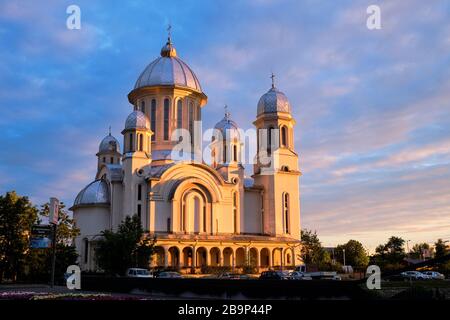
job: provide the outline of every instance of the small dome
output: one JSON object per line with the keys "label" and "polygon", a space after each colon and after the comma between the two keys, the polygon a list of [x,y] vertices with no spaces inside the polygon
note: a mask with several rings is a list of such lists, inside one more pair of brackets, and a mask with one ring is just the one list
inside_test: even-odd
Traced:
{"label": "small dome", "polygon": [[150,125],[148,117],[145,114],[138,110],[134,110],[127,118],[125,124],[125,129],[138,129],[136,128],[145,129],[150,129]]}
{"label": "small dome", "polygon": [[226,111],[224,118],[219,122],[215,125],[214,129],[215,133],[217,129],[220,132],[222,139],[228,139],[232,140],[236,139],[240,140],[239,129],[237,124],[231,119],[231,115],[227,112]]}
{"label": "small dome", "polygon": [[258,116],[264,113],[275,113],[280,112],[291,113],[291,107],[289,102],[285,94],[278,90],[276,87],[272,86],[272,88],[259,99],[257,110],[257,116]]}
{"label": "small dome", "polygon": [[74,202],[74,206],[83,205],[105,204],[109,204],[110,202],[109,188],[108,184],[105,180],[101,179],[100,180],[96,180],[92,182],[80,191],[76,198]]}
{"label": "small dome", "polygon": [[177,53],[175,48],[169,39],[165,46],[161,50],[161,56],[156,59],[147,66],[136,81],[134,89],[145,87],[163,85],[174,85],[188,88],[202,93],[202,90],[199,81],[197,77],[187,64],[177,57]]}
{"label": "small dome", "polygon": [[120,147],[119,143],[116,138],[111,135],[111,133],[105,137],[101,142],[99,146],[99,153],[108,152],[115,152],[120,153]]}

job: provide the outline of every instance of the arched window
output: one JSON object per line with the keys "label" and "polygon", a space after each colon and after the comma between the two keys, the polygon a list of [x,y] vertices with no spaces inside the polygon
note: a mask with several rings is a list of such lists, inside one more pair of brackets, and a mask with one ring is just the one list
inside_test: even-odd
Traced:
{"label": "arched window", "polygon": [[290,230],[289,229],[289,194],[287,193],[283,193],[283,219],[284,225],[283,227],[284,233],[288,234]]}
{"label": "arched window", "polygon": [[194,117],[195,115],[194,106],[192,102],[189,103],[189,107],[188,114],[189,114],[188,121],[188,125],[189,135],[190,133],[191,144],[195,143],[194,142],[194,136],[193,138],[194,130]]}
{"label": "arched window", "polygon": [[141,204],[138,204],[137,207],[137,214],[139,218],[141,218],[141,214],[142,208]]}
{"label": "arched window", "polygon": [[234,233],[236,233],[238,232],[238,228],[237,224],[238,214],[237,215],[238,209],[238,203],[237,192],[233,192],[233,217]]}
{"label": "arched window", "polygon": [[235,162],[239,161],[236,159],[238,159],[237,154],[237,146],[235,145],[233,145],[233,161]]}
{"label": "arched window", "polygon": [[169,119],[170,103],[168,98],[167,98],[165,99],[164,100],[164,112],[163,116],[164,118],[164,132],[163,130],[164,136],[164,140],[169,140]]}
{"label": "arched window", "polygon": [[226,163],[227,161],[227,147],[225,143],[223,146],[223,159],[222,163]]}
{"label": "arched window", "polygon": [[102,159],[104,164],[106,161],[106,157],[102,157],[104,158]]}
{"label": "arched window", "polygon": [[182,101],[180,98],[177,102],[177,127],[178,129],[182,128],[182,115],[183,111],[182,106]]}
{"label": "arched window", "polygon": [[138,184],[138,194],[137,196],[138,200],[142,200],[142,185],[140,184]]}
{"label": "arched window", "polygon": [[286,126],[282,126],[281,129],[281,144],[283,147],[287,147],[288,146],[287,135],[287,130]]}
{"label": "arched window", "polygon": [[133,147],[133,135],[134,134],[130,133],[129,138],[129,151],[132,152],[134,148]]}
{"label": "arched window", "polygon": [[156,137],[156,106],[157,108],[156,100],[154,99],[152,99],[151,104],[151,114],[150,118],[151,125],[151,129],[153,133],[152,137],[151,138],[152,141],[155,141]]}
{"label": "arched window", "polygon": [[89,251],[89,243],[88,239],[84,239],[84,263],[86,264],[88,263]]}
{"label": "arched window", "polygon": [[201,120],[201,109],[199,105],[197,105],[196,108],[196,120],[199,121]]}
{"label": "arched window", "polygon": [[145,101],[141,101],[141,109],[140,107],[141,112],[145,114]]}
{"label": "arched window", "polygon": [[139,151],[143,151],[143,134],[139,134]]}
{"label": "arched window", "polygon": [[274,129],[273,127],[269,127],[267,131],[267,153],[270,155],[272,151],[272,139],[273,129]]}
{"label": "arched window", "polygon": [[203,205],[202,216],[203,220],[202,218],[202,231],[204,232],[208,231],[206,230],[207,228],[207,224],[206,209],[205,202]]}

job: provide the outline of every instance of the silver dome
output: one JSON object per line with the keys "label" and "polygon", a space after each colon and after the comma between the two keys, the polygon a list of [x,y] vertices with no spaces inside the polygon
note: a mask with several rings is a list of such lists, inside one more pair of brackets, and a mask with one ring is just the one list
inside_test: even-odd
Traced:
{"label": "silver dome", "polygon": [[110,202],[109,188],[108,184],[105,180],[101,179],[100,180],[96,180],[92,182],[80,191],[76,198],[74,202],[74,206],[82,205],[105,204],[109,204]]}
{"label": "silver dome", "polygon": [[145,114],[138,110],[136,110],[129,114],[129,115],[126,120],[125,125],[125,129],[134,129],[138,128],[143,129],[150,129],[150,125],[148,117]]}
{"label": "silver dome", "polygon": [[101,142],[99,146],[99,153],[106,152],[116,152],[120,153],[120,147],[119,143],[116,138],[110,134],[104,138]]}
{"label": "silver dome", "polygon": [[273,86],[272,88],[259,99],[257,110],[257,115],[260,115],[264,113],[271,113],[282,112],[291,113],[291,107],[286,95]]}
{"label": "silver dome", "polygon": [[161,56],[149,64],[141,74],[135,84],[134,89],[151,86],[166,85],[176,85],[202,92],[199,80],[187,64],[177,57],[176,51],[169,39],[165,46],[161,50]]}
{"label": "silver dome", "polygon": [[216,134],[216,129],[220,132],[222,139],[227,139],[231,140],[235,139],[235,138],[239,140],[240,138],[238,125],[231,118],[230,114],[227,112],[222,120],[215,125],[214,130],[215,132],[214,137],[215,135],[217,139],[218,134]]}

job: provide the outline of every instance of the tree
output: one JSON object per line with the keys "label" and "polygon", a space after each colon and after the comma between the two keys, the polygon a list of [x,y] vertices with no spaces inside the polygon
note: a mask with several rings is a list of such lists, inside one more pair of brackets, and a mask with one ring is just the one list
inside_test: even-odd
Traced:
{"label": "tree", "polygon": [[418,243],[413,246],[409,253],[409,256],[414,259],[425,259],[425,253],[430,251],[430,245],[426,243]]}
{"label": "tree", "polygon": [[[61,202],[59,206],[58,221],[56,229],[56,250],[55,277],[56,281],[61,280],[68,266],[75,264],[78,257],[75,247],[73,244],[75,237],[79,235],[80,231],[75,225],[74,221],[69,215],[65,209],[65,205]],[[49,280],[52,263],[52,251],[49,249],[31,249],[28,253],[25,262],[24,272],[20,276],[28,281],[39,282],[45,282]],[[41,207],[39,214],[40,218],[49,216],[49,203],[45,203]],[[38,223],[42,223],[42,219],[39,219]]]}
{"label": "tree", "polygon": [[98,266],[107,273],[123,275],[127,268],[134,266],[147,268],[153,251],[155,240],[143,235],[145,234],[141,224],[140,219],[136,214],[132,217],[127,216],[123,222],[119,225],[117,233],[107,229],[102,232],[102,239],[100,239],[96,250],[97,260]]}
{"label": "tree", "polygon": [[301,232],[301,240],[302,244],[301,251],[300,255],[305,264],[315,265],[320,268],[324,268],[328,266],[331,262],[330,256],[328,252],[323,248],[319,239],[316,232],[312,232],[311,230],[303,229]]}
{"label": "tree", "polygon": [[354,267],[359,268],[366,268],[369,262],[369,258],[366,251],[361,243],[355,240],[349,240],[346,244],[338,245],[336,249],[337,255],[339,262],[344,263],[343,254],[344,249],[345,251],[345,263]]}
{"label": "tree", "polygon": [[[59,205],[58,218],[57,230],[56,235],[56,242],[59,244],[68,245],[72,245],[75,238],[80,234],[80,230],[76,227],[74,219],[70,217],[65,209],[65,205],[62,201]],[[47,217],[49,216],[49,203],[46,203],[41,206],[40,216]]]}
{"label": "tree", "polygon": [[386,270],[391,270],[400,268],[403,261],[406,255],[405,253],[404,246],[405,241],[401,238],[393,236],[389,238],[387,243],[377,246],[375,250],[375,254],[371,258],[371,264],[377,265]]}
{"label": "tree", "polygon": [[438,258],[445,256],[447,253],[448,255],[448,250],[446,244],[446,242],[441,239],[438,239],[436,243],[434,244],[435,246],[435,257]]}
{"label": "tree", "polygon": [[15,191],[12,191],[0,196],[0,284],[5,276],[15,281],[17,278],[17,274],[23,270],[25,258],[28,251],[29,241],[29,237],[32,225],[36,223],[38,218],[38,210],[32,204],[27,197],[17,195]]}

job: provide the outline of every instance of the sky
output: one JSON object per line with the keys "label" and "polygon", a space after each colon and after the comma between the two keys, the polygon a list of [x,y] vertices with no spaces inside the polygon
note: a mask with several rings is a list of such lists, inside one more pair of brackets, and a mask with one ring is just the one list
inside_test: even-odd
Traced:
{"label": "sky", "polygon": [[[221,119],[225,103],[234,120],[244,129],[252,127],[258,100],[270,87],[270,72],[276,75],[276,86],[288,96],[297,123],[295,130],[295,145],[300,157],[301,227],[316,230],[324,246],[333,246],[352,239],[359,240],[370,251],[393,235],[410,240],[409,245],[419,242],[433,243],[437,238],[450,239],[450,2],[437,0],[341,1],[285,1],[265,0],[235,1],[2,1],[0,9],[0,194],[13,189],[40,205],[54,195],[71,206],[78,191],[95,178],[97,146],[112,125],[112,132],[120,141],[125,119],[132,109],[127,97],[141,71],[157,57],[167,37],[167,25],[172,24],[172,39],[179,55],[195,72],[209,101],[202,114],[204,128],[209,128]],[[67,6],[77,4],[81,10],[81,30],[70,30],[66,28]],[[368,6],[374,4],[381,8],[381,29],[369,30],[366,25]]]}

